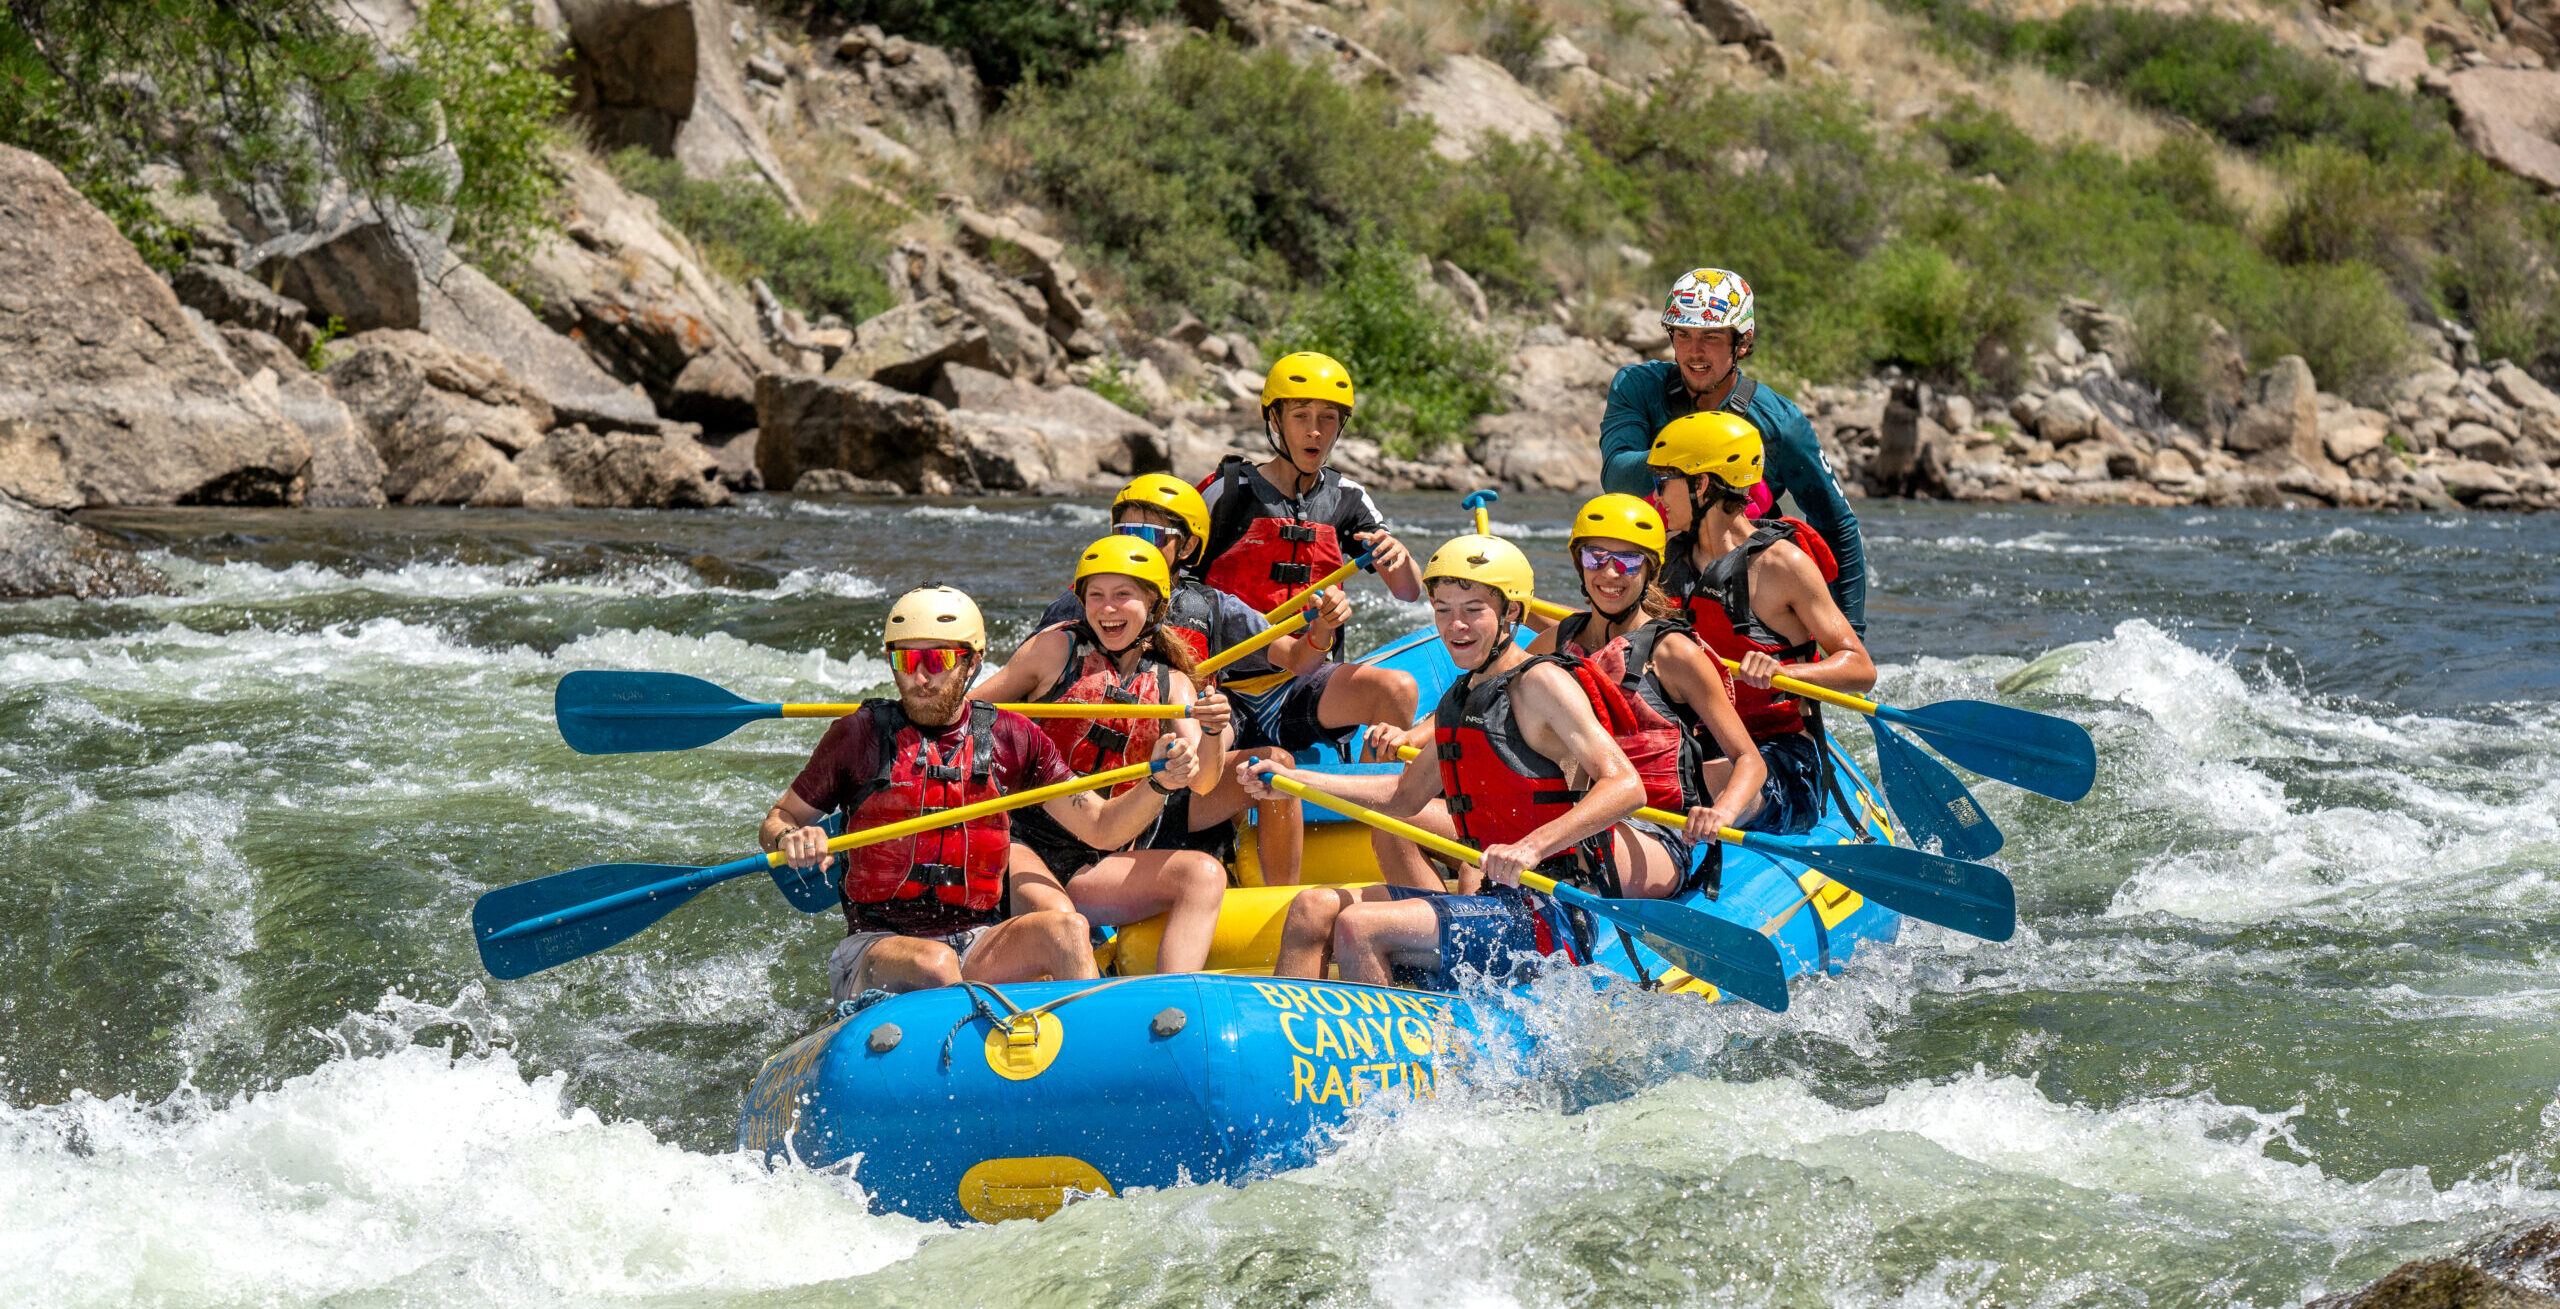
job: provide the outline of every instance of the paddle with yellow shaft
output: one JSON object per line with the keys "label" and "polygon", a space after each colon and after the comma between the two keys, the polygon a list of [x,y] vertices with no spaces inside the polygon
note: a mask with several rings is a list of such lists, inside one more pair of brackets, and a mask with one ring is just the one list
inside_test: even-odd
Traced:
{"label": "paddle with yellow shaft", "polygon": [[[1733,995],[1775,1011],[1785,1011],[1788,1001],[1785,970],[1773,942],[1758,932],[1670,900],[1613,900],[1526,870],[1520,874],[1521,884],[1582,910],[1640,938],[1671,963]],[[1289,778],[1266,773],[1270,786],[1300,799],[1314,802],[1389,834],[1402,837],[1445,857],[1470,863],[1481,862],[1478,850],[1379,812],[1331,796]]]}
{"label": "paddle with yellow shaft", "polygon": [[[589,866],[499,888],[482,895],[474,906],[473,925],[484,967],[499,979],[519,978],[605,949],[634,935],[709,886],[766,871],[803,912],[817,912],[836,904],[835,882],[818,868],[793,870],[778,850],[711,867],[631,863]],[[832,855],[1085,792],[1142,780],[1165,765],[1161,761],[1135,764],[832,838],[826,848]]]}
{"label": "paddle with yellow shaft", "polygon": [[[563,740],[580,753],[601,754],[689,749],[716,742],[751,721],[780,718],[839,718],[860,710],[860,704],[751,702],[703,679],[675,673],[581,669],[564,675],[555,692],[555,714]],[[1188,714],[1185,705],[1001,704],[996,707],[1036,718],[1180,718]]]}
{"label": "paddle with yellow shaft", "polygon": [[[2003,872],[1985,865],[1896,846],[1871,843],[1826,843],[1724,827],[1716,830],[1718,840],[1814,869],[1887,907],[1911,917],[1995,941],[2005,941],[2015,933],[2015,888]],[[1686,826],[1687,816],[1648,806],[1638,809],[1634,816],[1678,831]],[[1398,755],[1409,762],[1420,755],[1417,749],[1405,746]]]}

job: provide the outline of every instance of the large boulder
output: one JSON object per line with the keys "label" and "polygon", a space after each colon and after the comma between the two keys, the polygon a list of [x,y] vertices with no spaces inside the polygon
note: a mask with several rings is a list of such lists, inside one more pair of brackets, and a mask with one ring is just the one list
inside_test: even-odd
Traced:
{"label": "large boulder", "polygon": [[1432,119],[1436,128],[1434,150],[1453,161],[1471,157],[1476,140],[1486,132],[1523,141],[1537,140],[1552,145],[1561,143],[1565,123],[1559,114],[1497,64],[1473,55],[1449,54],[1438,67],[1412,80],[1405,107]]}
{"label": "large boulder", "polygon": [[575,54],[571,63],[572,113],[584,121],[598,144],[607,150],[636,146],[680,162],[689,175],[706,180],[724,180],[741,164],[764,180],[798,212],[804,208],[777,158],[749,95],[729,37],[734,15],[725,0],[561,0],[560,7]]}
{"label": "large boulder", "polygon": [[681,430],[662,433],[594,432],[579,424],[554,431],[515,461],[524,486],[523,501],[529,507],[601,507],[700,508],[726,504],[730,497],[716,456]]}
{"label": "large boulder", "polygon": [[1155,426],[1085,388],[1072,386],[1048,390],[965,365],[950,365],[936,386],[935,397],[948,408],[977,482],[988,489],[1067,494],[1107,492],[1139,473],[1165,471],[1171,467],[1168,440]]}
{"label": "large boulder", "polygon": [[934,400],[861,378],[815,377],[770,373],[758,379],[757,467],[765,484],[776,489],[797,487],[805,471],[834,468],[871,483],[892,483],[906,492],[946,495],[974,484],[969,458],[946,407]]}
{"label": "large boulder", "polygon": [[505,359],[513,375],[537,390],[562,419],[604,427],[656,430],[657,415],[650,401],[598,367],[576,343],[550,329],[527,307],[475,267],[458,259],[433,232],[366,202],[341,198],[299,225],[277,228],[275,215],[241,203],[229,211],[259,245],[243,258],[247,268],[279,278],[283,293],[309,306],[315,315],[339,319],[348,331],[421,330],[459,349]]}
{"label": "large boulder", "polygon": [[310,370],[303,358],[273,336],[235,324],[224,324],[219,331],[231,362],[257,386],[273,387],[277,407],[301,429],[312,452],[303,504],[313,508],[378,507],[387,503],[382,485],[386,470],[369,437],[324,379]]}
{"label": "large boulder", "polygon": [[1632,360],[1586,338],[1568,336],[1550,325],[1531,330],[1515,353],[1503,379],[1506,411],[1477,418],[1467,445],[1466,456],[1505,485],[1519,489],[1579,493],[1597,490],[1600,471],[1598,418],[1605,408],[1606,391],[1620,364]]}
{"label": "large boulder", "polygon": [[391,501],[409,504],[518,505],[525,501],[525,487],[513,457],[542,443],[555,415],[537,392],[523,385],[494,357],[461,350],[419,332],[383,329],[353,337],[326,372],[333,390],[358,420],[386,467],[381,489]]}
{"label": "large boulder", "polygon": [[1081,284],[1080,272],[1066,259],[1063,242],[1032,229],[1010,217],[986,214],[960,196],[950,211],[963,247],[981,259],[1025,265],[1021,270],[1025,279],[1038,289],[1046,314],[1044,324],[1051,337],[1081,353],[1088,353],[1077,340],[1077,332],[1099,325],[1099,316],[1088,312],[1092,296]]}
{"label": "large boulder", "polygon": [[857,326],[853,343],[826,373],[831,378],[864,380],[903,390],[921,392],[928,388],[946,363],[993,369],[997,362],[988,332],[949,298],[933,296],[879,314]]}
{"label": "large boulder", "polygon": [[2317,387],[2310,369],[2300,356],[2284,356],[2249,380],[2242,410],[2234,417],[2223,443],[2236,452],[2257,457],[2258,462],[2283,462],[2288,456],[2308,462],[2326,462],[2327,456],[2321,445]]}
{"label": "large boulder", "polygon": [[0,492],[0,600],[67,595],[86,600],[165,592],[166,581],[126,551],[60,512],[32,507]]}
{"label": "large boulder", "polygon": [[235,325],[276,338],[298,352],[307,352],[317,340],[318,332],[307,320],[307,308],[300,302],[275,291],[234,267],[192,260],[170,275],[169,281],[180,302],[216,324]]}
{"label": "large boulder", "polygon": [[693,245],[661,219],[656,202],[628,191],[594,160],[582,156],[567,160],[569,214],[563,235],[530,257],[523,281],[548,327],[577,341],[597,364],[621,382],[638,384],[668,417],[731,433],[754,425],[753,377],[782,366],[764,344],[752,301],[742,290],[709,272]]}
{"label": "large boulder", "polygon": [[0,492],[34,507],[68,509],[91,505],[195,503],[299,504],[311,454],[303,433],[267,396],[250,390],[222,352],[105,216],[76,193],[53,164],[25,151],[0,146]]}
{"label": "large boulder", "polygon": [[2464,141],[2492,162],[2546,190],[2560,190],[2560,109],[2560,72],[2479,66],[2451,74],[2449,95]]}

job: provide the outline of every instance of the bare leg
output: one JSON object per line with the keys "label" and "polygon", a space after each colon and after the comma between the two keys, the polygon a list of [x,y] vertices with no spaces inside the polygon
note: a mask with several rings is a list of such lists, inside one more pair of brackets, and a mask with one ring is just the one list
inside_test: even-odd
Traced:
{"label": "bare leg", "polygon": [[1664,898],[1676,892],[1685,876],[1686,868],[1653,836],[1636,832],[1622,824],[1613,830],[1614,852],[1621,890],[1627,898]]}
{"label": "bare leg", "polygon": [[[1373,829],[1369,837],[1384,880],[1389,884],[1441,891],[1445,884],[1436,868],[1426,860],[1419,848],[1408,840]],[[1455,840],[1458,832],[1442,800],[1434,799],[1407,822]],[[1472,894],[1479,876],[1470,864],[1460,871],[1460,892]]]}
{"label": "bare leg", "polygon": [[[1255,837],[1265,885],[1293,885],[1298,882],[1303,855],[1303,818],[1300,803],[1292,798],[1256,803]],[[1231,768],[1225,768],[1218,786],[1204,795],[1194,795],[1190,807],[1192,830],[1196,831],[1228,821],[1250,801]],[[1259,746],[1238,755],[1291,763],[1285,752]]]}
{"label": "bare leg", "polygon": [[1384,722],[1410,728],[1418,709],[1418,688],[1411,674],[1370,665],[1345,664],[1329,678],[1318,704],[1318,722],[1331,729]]}
{"label": "bare leg", "polygon": [[1054,872],[1027,847],[1015,842],[1009,849],[1008,885],[1011,896],[1011,912],[1016,915],[1037,911],[1073,912],[1076,907]]}
{"label": "bare leg", "polygon": [[1067,887],[1078,909],[1094,922],[1117,927],[1164,912],[1169,914],[1157,955],[1159,973],[1193,972],[1205,967],[1226,887],[1225,869],[1205,853],[1194,851],[1154,850],[1113,854],[1076,876]]}
{"label": "bare leg", "polygon": [[1086,980],[1099,976],[1092,957],[1089,922],[1078,913],[1044,910],[1016,916],[992,927],[977,943],[964,967],[953,978],[997,983],[1052,980]]}
{"label": "bare leg", "polygon": [[1383,985],[1392,984],[1392,963],[1426,967],[1438,961],[1438,917],[1430,904],[1419,899],[1350,905],[1342,910],[1335,923],[1335,960],[1343,981]]}
{"label": "bare leg", "polygon": [[874,988],[896,993],[955,985],[962,979],[959,955],[943,942],[914,937],[898,936],[877,941],[864,953],[850,983],[850,994],[857,995]]}
{"label": "bare leg", "polygon": [[1340,914],[1355,903],[1386,902],[1391,898],[1385,887],[1371,886],[1356,891],[1325,887],[1308,888],[1293,899],[1284,924],[1283,938],[1274,964],[1274,976],[1322,978],[1332,960],[1335,924]]}

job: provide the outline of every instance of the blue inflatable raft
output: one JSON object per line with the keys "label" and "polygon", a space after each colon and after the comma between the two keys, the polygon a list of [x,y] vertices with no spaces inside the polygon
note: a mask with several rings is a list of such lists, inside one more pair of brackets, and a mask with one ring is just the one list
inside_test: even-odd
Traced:
{"label": "blue inflatable raft", "polygon": [[[832,1022],[769,1059],[750,1087],[738,1126],[738,1147],[815,1168],[858,1157],[856,1176],[879,1208],[940,1222],[1046,1216],[1077,1196],[1209,1181],[1234,1182],[1311,1163],[1331,1127],[1370,1095],[1430,1096],[1454,1048],[1530,1039],[1512,1010],[1440,994],[1327,981],[1273,980],[1266,972],[1291,887],[1230,892],[1210,966],[1231,971],[1152,976],[1153,937],[1143,927],[1122,933],[1112,964],[1125,975],[1094,981],[957,987],[895,996]],[[1771,936],[1789,975],[1839,971],[1862,945],[1894,940],[1902,917],[1814,873],[1738,848],[1727,848],[1719,899],[1692,892],[1687,903]],[[1619,977],[1716,999],[1715,989],[1603,926],[1594,984]],[[1835,776],[1851,814],[1836,806],[1812,835],[1843,841],[1891,838],[1863,774],[1835,751]],[[1455,673],[1428,632],[1383,648],[1371,658],[1415,673],[1428,703]],[[1365,830],[1309,807],[1308,880],[1325,882],[1327,853],[1368,855]],[[1249,888],[1260,882],[1248,859],[1237,870]]]}

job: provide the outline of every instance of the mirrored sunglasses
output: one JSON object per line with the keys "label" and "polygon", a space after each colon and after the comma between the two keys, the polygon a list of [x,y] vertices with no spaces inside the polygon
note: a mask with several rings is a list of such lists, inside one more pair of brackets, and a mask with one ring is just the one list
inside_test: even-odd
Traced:
{"label": "mirrored sunglasses", "polygon": [[1144,541],[1162,551],[1168,549],[1170,541],[1179,533],[1179,529],[1154,524],[1138,523],[1122,523],[1114,527],[1114,534],[1131,536]]}
{"label": "mirrored sunglasses", "polygon": [[1634,575],[1650,561],[1642,551],[1613,551],[1594,546],[1581,546],[1578,552],[1579,565],[1585,571],[1599,571],[1612,565],[1619,575]]}
{"label": "mirrored sunglasses", "polygon": [[937,647],[921,649],[893,649],[888,652],[890,664],[894,670],[901,673],[914,674],[920,671],[929,676],[941,674],[956,666],[963,652],[957,648]]}

